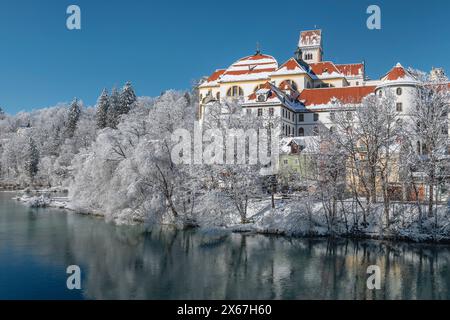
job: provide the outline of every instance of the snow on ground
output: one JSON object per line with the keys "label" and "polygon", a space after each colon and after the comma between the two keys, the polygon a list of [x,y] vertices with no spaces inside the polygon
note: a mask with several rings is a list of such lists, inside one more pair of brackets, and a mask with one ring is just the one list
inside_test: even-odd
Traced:
{"label": "snow on ground", "polygon": [[[215,206],[206,201],[198,207],[198,212],[191,217],[176,221],[168,215],[159,220],[151,218],[138,220],[133,218],[135,214],[131,209],[126,210],[115,218],[114,222],[118,224],[134,224],[140,222],[149,222],[176,225],[182,227],[187,220],[195,222],[203,232],[247,232],[305,237],[324,236],[339,236],[410,240],[418,242],[433,241],[450,241],[450,211],[448,206],[441,205],[436,209],[438,225],[436,229],[436,216],[427,218],[426,213],[426,206],[423,207],[424,217],[420,225],[418,218],[418,207],[414,204],[392,204],[390,225],[387,229],[384,222],[383,203],[375,204],[370,215],[367,219],[367,227],[362,225],[362,216],[352,201],[346,201],[341,204],[340,211],[333,224],[332,232],[328,226],[327,218],[320,202],[308,202],[291,199],[275,199],[275,210],[271,205],[271,198],[263,199],[250,201],[248,207],[248,218],[251,223],[241,224],[239,215],[235,211],[232,204],[225,206]],[[24,195],[14,198],[31,207],[52,207],[71,210],[76,212],[102,216],[97,212],[90,212],[79,207],[75,208],[67,197],[46,194],[37,195]]]}

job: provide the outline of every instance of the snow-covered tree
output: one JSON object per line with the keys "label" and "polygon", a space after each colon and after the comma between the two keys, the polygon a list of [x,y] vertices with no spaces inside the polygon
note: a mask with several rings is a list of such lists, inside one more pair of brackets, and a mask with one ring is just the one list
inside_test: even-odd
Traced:
{"label": "snow-covered tree", "polygon": [[132,108],[136,102],[137,98],[133,88],[130,82],[127,82],[123,88],[121,93],[120,94],[120,106],[119,113],[120,115],[127,114]]}
{"label": "snow-covered tree", "polygon": [[405,161],[415,163],[409,167],[417,175],[422,175],[422,182],[428,186],[428,216],[434,216],[434,204],[438,202],[439,195],[438,192],[445,182],[445,178],[449,176],[447,161],[448,163],[448,114],[450,102],[450,92],[448,86],[448,79],[443,76],[439,77],[434,77],[422,72],[416,70],[412,71],[420,81],[415,91],[414,102],[414,106],[411,112],[409,124],[405,137],[409,139],[410,151],[408,155],[413,158]]}
{"label": "snow-covered tree", "polygon": [[81,111],[81,107],[79,103],[78,99],[74,99],[69,108],[68,115],[68,117],[66,127],[66,135],[68,138],[72,138],[75,132],[80,117]]}
{"label": "snow-covered tree", "polygon": [[109,98],[108,119],[108,126],[113,129],[117,128],[118,123],[119,123],[121,112],[121,107],[120,94],[117,88],[113,88],[111,94]]}
{"label": "snow-covered tree", "polygon": [[39,152],[37,148],[36,144],[33,138],[29,137],[27,140],[27,143],[25,147],[24,158],[24,170],[27,175],[31,180],[33,182],[34,179],[38,172],[39,166]]}
{"label": "snow-covered tree", "polygon": [[96,125],[98,129],[103,129],[107,127],[108,125],[108,120],[109,102],[109,98],[108,93],[106,89],[104,89],[102,93],[98,99],[97,105],[96,120]]}
{"label": "snow-covered tree", "polygon": [[361,104],[346,111],[343,107],[333,117],[332,122],[336,140],[341,146],[346,155],[349,188],[352,192],[354,198],[363,212],[363,225],[367,225],[367,217],[371,212],[373,205],[381,198],[385,204],[385,222],[389,225],[389,204],[390,198],[389,189],[390,177],[393,172],[392,164],[394,159],[393,154],[398,152],[398,142],[399,132],[398,128],[399,120],[393,95],[390,91],[386,89],[386,93],[382,97],[371,95],[364,99]]}

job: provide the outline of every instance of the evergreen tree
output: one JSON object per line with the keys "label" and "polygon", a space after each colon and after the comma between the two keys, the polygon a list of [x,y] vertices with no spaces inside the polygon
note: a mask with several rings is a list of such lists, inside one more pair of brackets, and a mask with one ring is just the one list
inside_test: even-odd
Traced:
{"label": "evergreen tree", "polygon": [[29,136],[25,150],[25,157],[24,168],[25,172],[30,179],[33,180],[35,176],[36,176],[38,172],[39,160],[39,154],[35,141],[30,137]]}
{"label": "evergreen tree", "polygon": [[67,125],[66,126],[66,134],[68,138],[72,138],[74,134],[77,127],[77,124],[79,120],[81,113],[81,108],[79,104],[77,99],[74,99],[69,109]]}
{"label": "evergreen tree", "polygon": [[96,121],[97,127],[98,129],[102,129],[108,126],[108,120],[109,102],[109,98],[108,93],[106,89],[104,89],[101,95],[98,100],[97,104]]}
{"label": "evergreen tree", "polygon": [[130,82],[127,82],[123,88],[121,93],[120,96],[120,108],[119,113],[120,115],[125,114],[127,114],[131,109],[137,100],[136,95],[132,86]]}
{"label": "evergreen tree", "polygon": [[109,99],[108,120],[108,126],[115,129],[117,127],[119,120],[121,107],[120,106],[120,95],[119,91],[115,88],[113,88]]}

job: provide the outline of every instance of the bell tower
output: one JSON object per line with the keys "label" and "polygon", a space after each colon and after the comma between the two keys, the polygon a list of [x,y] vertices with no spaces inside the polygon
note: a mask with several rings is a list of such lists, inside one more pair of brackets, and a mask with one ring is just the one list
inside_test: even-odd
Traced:
{"label": "bell tower", "polygon": [[300,36],[298,47],[298,51],[302,53],[302,60],[307,63],[314,63],[321,62],[323,57],[322,40],[322,30],[318,29],[317,30],[301,31]]}

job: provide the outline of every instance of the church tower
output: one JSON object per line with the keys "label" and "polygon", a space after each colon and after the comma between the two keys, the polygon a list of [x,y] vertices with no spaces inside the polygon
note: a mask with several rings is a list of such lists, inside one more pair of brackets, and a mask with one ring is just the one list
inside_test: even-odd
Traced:
{"label": "church tower", "polygon": [[301,31],[300,36],[298,48],[302,55],[302,60],[309,64],[312,63],[317,63],[322,61],[323,52],[322,47],[322,33],[321,29],[317,30]]}

